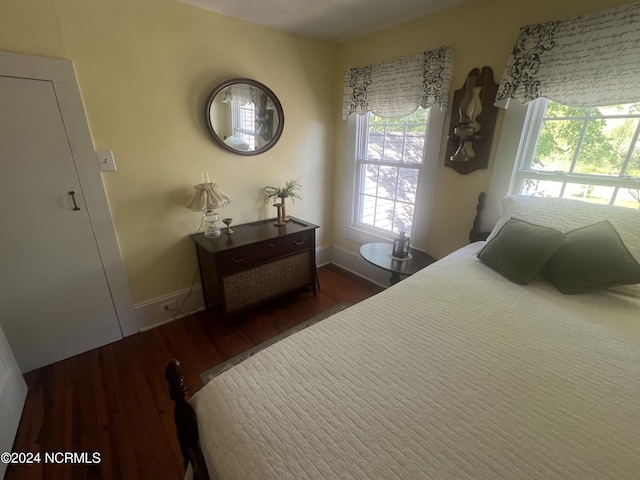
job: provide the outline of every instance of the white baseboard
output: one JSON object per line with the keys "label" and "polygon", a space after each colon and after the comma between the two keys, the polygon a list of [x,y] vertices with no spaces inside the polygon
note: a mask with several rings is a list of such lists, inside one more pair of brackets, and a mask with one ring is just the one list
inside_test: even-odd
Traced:
{"label": "white baseboard", "polygon": [[[153,299],[147,301],[134,306],[135,315],[139,331],[145,331],[204,309],[204,302],[201,285],[198,283],[191,288]],[[163,306],[174,301],[178,308],[172,308],[165,310]]]}
{"label": "white baseboard", "polygon": [[382,287],[387,288],[390,284],[390,273],[380,268],[374,266],[365,260],[357,253],[335,246],[331,246],[331,263]]}
{"label": "white baseboard", "polygon": [[316,263],[318,267],[326,265],[332,262],[332,249],[333,249],[332,245],[326,245],[321,247],[316,248]]}
{"label": "white baseboard", "polygon": [[[204,309],[204,302],[201,285],[197,283],[191,289],[187,289],[156,298],[134,305],[135,317],[139,331],[146,331]],[[319,267],[332,263],[354,274],[364,278],[384,288],[389,286],[389,273],[368,263],[358,254],[342,248],[331,245],[326,245],[316,249],[316,262]],[[172,302],[176,304],[178,308],[163,309],[165,305]]]}

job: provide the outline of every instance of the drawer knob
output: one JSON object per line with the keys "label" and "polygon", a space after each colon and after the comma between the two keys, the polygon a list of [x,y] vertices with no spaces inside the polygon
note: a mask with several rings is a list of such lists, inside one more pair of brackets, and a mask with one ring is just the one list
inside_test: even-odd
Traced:
{"label": "drawer knob", "polygon": [[306,239],[303,239],[299,241],[293,240],[293,242],[294,244],[300,246],[298,245],[303,245],[305,243]]}
{"label": "drawer knob", "polygon": [[243,257],[238,258],[232,257],[232,261],[235,263],[240,263],[246,260],[246,255],[241,256]]}

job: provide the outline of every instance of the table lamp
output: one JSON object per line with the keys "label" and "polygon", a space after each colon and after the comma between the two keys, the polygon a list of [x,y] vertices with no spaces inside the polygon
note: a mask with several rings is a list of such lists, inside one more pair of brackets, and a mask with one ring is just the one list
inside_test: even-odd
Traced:
{"label": "table lamp", "polygon": [[203,222],[205,226],[204,236],[208,238],[215,238],[220,236],[221,232],[215,223],[218,219],[218,214],[214,211],[231,202],[231,198],[227,194],[222,191],[217,183],[207,182],[198,184],[193,187],[195,192],[187,207],[192,210],[202,211],[203,215]]}

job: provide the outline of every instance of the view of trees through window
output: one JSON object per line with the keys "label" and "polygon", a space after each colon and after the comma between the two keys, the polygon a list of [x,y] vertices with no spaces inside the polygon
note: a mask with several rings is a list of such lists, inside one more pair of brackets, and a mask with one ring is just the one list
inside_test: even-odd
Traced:
{"label": "view of trees through window", "polygon": [[423,156],[428,116],[428,110],[420,108],[406,117],[394,118],[384,118],[371,114],[366,116],[361,126],[360,143],[358,153],[358,190],[357,223],[388,232],[411,232],[413,224],[414,212],[423,162]]}
{"label": "view of trees through window", "polygon": [[532,158],[523,164],[520,172],[522,194],[576,198],[592,202],[640,208],[640,142],[638,138],[640,130],[640,103],[601,107],[584,108],[567,106],[548,100],[547,107],[541,122],[538,141]]}

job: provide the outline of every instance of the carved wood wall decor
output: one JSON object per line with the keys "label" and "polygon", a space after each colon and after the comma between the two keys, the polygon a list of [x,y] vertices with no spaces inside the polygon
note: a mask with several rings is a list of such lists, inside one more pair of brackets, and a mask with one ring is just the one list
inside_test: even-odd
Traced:
{"label": "carved wood wall decor", "polygon": [[[485,66],[481,71],[477,68],[471,70],[463,87],[455,91],[452,106],[452,110],[445,161],[445,165],[452,168],[461,174],[467,174],[477,169],[487,169],[498,111],[494,104],[498,86],[494,81],[493,73],[491,67]],[[470,122],[467,114],[472,112],[472,118]],[[473,100],[478,103],[468,105]],[[460,149],[462,141],[464,148]],[[480,109],[480,114],[476,113]]]}

